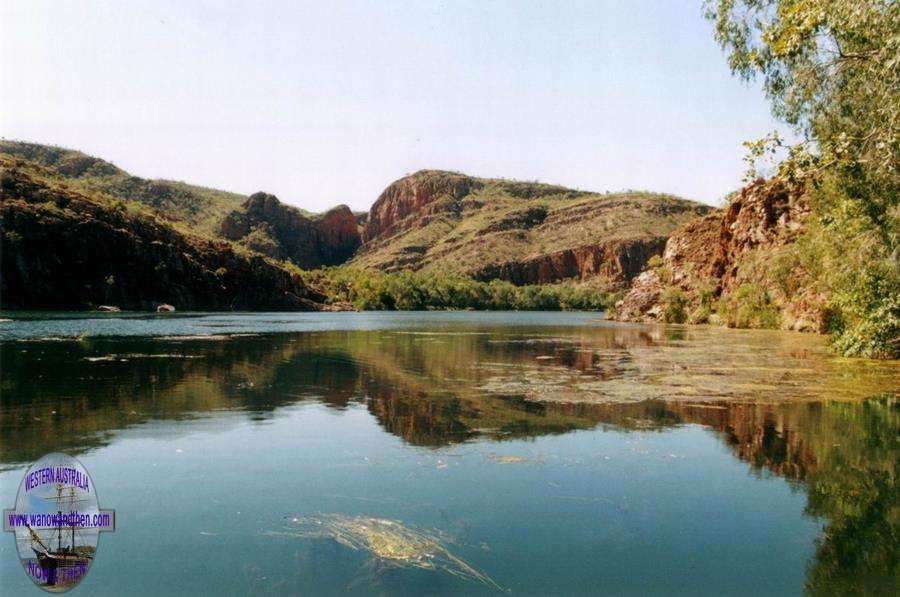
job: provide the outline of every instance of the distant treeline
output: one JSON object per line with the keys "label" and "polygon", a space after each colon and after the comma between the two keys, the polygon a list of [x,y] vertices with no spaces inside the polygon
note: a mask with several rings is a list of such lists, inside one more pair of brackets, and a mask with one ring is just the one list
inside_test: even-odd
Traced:
{"label": "distant treeline", "polygon": [[445,309],[506,310],[605,310],[612,307],[618,296],[604,288],[582,283],[566,283],[519,286],[503,281],[480,282],[467,277],[429,272],[406,272],[387,273],[376,270],[366,270],[347,267],[333,267],[303,273],[304,277],[328,297],[327,301],[332,304],[348,304],[359,310],[412,310]]}

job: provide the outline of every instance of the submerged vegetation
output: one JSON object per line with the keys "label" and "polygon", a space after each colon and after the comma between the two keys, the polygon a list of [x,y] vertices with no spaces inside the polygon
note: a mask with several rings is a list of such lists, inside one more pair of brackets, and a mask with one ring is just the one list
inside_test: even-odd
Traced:
{"label": "submerged vegetation", "polygon": [[554,284],[517,286],[505,281],[480,282],[462,275],[438,273],[433,271],[385,273],[377,270],[348,267],[334,267],[304,273],[305,279],[327,297],[326,302],[332,305],[341,305],[360,310],[411,310],[444,309],[501,310],[606,310],[615,303],[616,294],[600,284],[565,282]]}
{"label": "submerged vegetation", "polygon": [[331,539],[348,548],[367,553],[373,557],[378,566],[399,568],[416,568],[435,571],[440,570],[464,580],[477,582],[500,591],[505,591],[491,577],[475,568],[448,550],[439,532],[415,529],[395,520],[361,516],[357,517],[329,514],[314,518],[295,518],[291,521],[299,531],[278,532],[268,533],[275,536],[285,535],[311,539]]}

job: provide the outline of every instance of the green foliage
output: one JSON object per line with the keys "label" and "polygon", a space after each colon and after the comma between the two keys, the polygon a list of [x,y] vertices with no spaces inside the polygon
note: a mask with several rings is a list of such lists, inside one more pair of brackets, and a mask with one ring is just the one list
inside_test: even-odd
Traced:
{"label": "green foliage", "polygon": [[713,314],[717,298],[717,290],[715,285],[710,282],[699,287],[697,291],[698,299],[698,305],[689,313],[687,323],[698,324],[709,322]]}
{"label": "green foliage", "polygon": [[730,327],[745,328],[756,328],[773,329],[778,328],[781,320],[781,311],[763,284],[747,282],[739,286],[735,292],[723,297],[720,302],[719,315],[723,322]]}
{"label": "green foliage", "polygon": [[662,294],[663,316],[664,321],[670,323],[685,323],[688,318],[687,308],[688,304],[688,298],[682,290],[676,287],[667,287]]}
{"label": "green foliage", "polygon": [[829,304],[832,314],[830,326],[835,347],[845,354],[874,357],[900,358],[900,257],[898,253],[898,207],[894,207],[886,239],[884,227],[873,221],[864,206],[847,195],[846,186],[829,177],[816,193],[818,211],[823,214],[819,225],[823,231],[822,251],[825,257],[827,282],[831,292]]}
{"label": "green foliage", "polygon": [[716,23],[716,40],[727,50],[732,70],[747,80],[761,74],[775,113],[819,144],[823,156],[849,165],[857,164],[877,175],[896,176],[898,165],[897,123],[900,119],[900,3],[880,0],[708,0],[706,15]]}
{"label": "green foliage", "polygon": [[360,310],[414,310],[437,309],[514,310],[602,310],[610,308],[616,297],[604,289],[583,284],[565,283],[550,285],[517,286],[505,281],[480,282],[467,277],[435,272],[405,272],[387,273],[376,270],[347,267],[332,267],[305,273],[308,281],[321,289],[332,303],[347,303]]}
{"label": "green foliage", "polygon": [[[849,266],[845,263],[834,266],[832,273],[832,291],[829,303],[831,314],[829,326],[835,348],[845,354],[871,357],[900,358],[900,266],[895,258],[873,256],[867,261]],[[869,247],[853,247],[852,255],[858,259],[878,248],[877,244]]]}
{"label": "green foliage", "polygon": [[650,257],[647,263],[647,267],[650,269],[657,269],[663,267],[664,261],[661,255],[654,255]]}
{"label": "green foliage", "polygon": [[[848,355],[900,357],[900,315],[897,304],[900,287],[900,92],[900,2],[869,0],[709,0],[706,15],[716,23],[716,40],[727,50],[732,70],[747,80],[760,74],[776,115],[793,125],[805,140],[790,148],[776,135],[748,144],[751,162],[786,148],[789,156],[780,165],[781,176],[805,183],[814,198],[814,221],[804,240],[804,267],[829,293],[830,328],[835,348]],[[775,272],[787,295],[791,289],[783,266]],[[819,258],[817,265],[807,258]]]}

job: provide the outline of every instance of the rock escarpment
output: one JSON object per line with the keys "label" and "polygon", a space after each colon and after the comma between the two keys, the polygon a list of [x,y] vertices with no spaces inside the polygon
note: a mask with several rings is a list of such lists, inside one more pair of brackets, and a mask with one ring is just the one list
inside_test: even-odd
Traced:
{"label": "rock escarpment", "polygon": [[431,216],[444,212],[451,213],[459,213],[459,200],[466,196],[474,187],[480,186],[478,181],[462,174],[438,171],[421,171],[412,175],[395,181],[384,190],[371,208],[362,235],[363,242],[370,243],[376,240],[390,237],[415,227]]}
{"label": "rock escarpment", "polygon": [[279,260],[288,260],[305,269],[342,264],[352,256],[361,242],[356,217],[347,206],[341,205],[315,217],[308,217],[295,208],[281,203],[273,194],[255,193],[249,197],[240,209],[232,211],[223,220],[220,226],[220,234],[226,239],[239,242],[253,250]]}
{"label": "rock escarpment", "polygon": [[650,257],[661,252],[669,232],[682,223],[711,210],[707,207],[668,195],[634,192],[611,194],[589,193],[546,184],[475,178],[452,172],[421,171],[390,184],[375,202],[366,221],[362,237],[364,243],[352,263],[364,267],[376,267],[385,271],[432,269],[472,276],[483,281],[502,279],[518,284],[550,283],[568,279],[603,278],[613,286],[625,284],[644,267]]}
{"label": "rock escarpment", "polygon": [[133,309],[153,309],[159,304],[168,303],[180,310],[215,309],[316,309],[324,297],[306,286],[301,277],[261,257],[237,253],[227,241],[202,239],[184,234],[147,212],[131,210],[125,203],[91,196],[72,190],[41,167],[0,156],[0,221],[2,228],[2,276],[0,280],[0,302],[3,308],[28,308],[79,309],[104,304]]}
{"label": "rock escarpment", "polygon": [[471,273],[474,278],[484,281],[499,279],[511,282],[516,285],[552,283],[568,279],[584,280],[595,277],[617,282],[630,280],[642,270],[653,255],[658,255],[662,252],[666,242],[666,237],[644,238],[612,241],[586,245],[572,249],[489,265]]}
{"label": "rock escarpment", "polygon": [[660,263],[640,274],[623,300],[616,306],[615,318],[625,321],[657,321],[665,319],[666,306],[676,290],[690,321],[699,323],[716,318],[715,307],[727,307],[728,302],[762,303],[757,308],[782,311],[772,326],[819,332],[823,328],[825,299],[802,269],[802,265],[787,258],[810,212],[805,189],[775,179],[754,182],[732,197],[727,207],[687,223],[669,237]]}

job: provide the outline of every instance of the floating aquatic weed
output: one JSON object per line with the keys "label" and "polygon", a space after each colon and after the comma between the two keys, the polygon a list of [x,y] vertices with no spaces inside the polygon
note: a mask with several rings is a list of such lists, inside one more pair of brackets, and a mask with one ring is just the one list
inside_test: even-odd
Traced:
{"label": "floating aquatic weed", "polygon": [[501,464],[512,464],[525,463],[529,461],[526,457],[511,455],[500,455],[493,453],[487,454],[487,458],[493,461],[497,462]]}
{"label": "floating aquatic weed", "polygon": [[126,354],[113,354],[96,357],[83,357],[83,360],[91,362],[116,361],[126,361],[131,359],[154,358],[190,359],[201,358],[201,355],[165,354],[124,353]]}
{"label": "floating aquatic weed", "polygon": [[158,336],[153,339],[160,341],[171,341],[171,342],[200,340],[213,341],[223,341],[232,339],[232,335],[218,334],[193,334],[191,335],[178,335]]}
{"label": "floating aquatic weed", "polygon": [[452,332],[430,331],[396,331],[392,334],[399,335],[407,335],[430,336],[475,336],[490,335],[489,332]]}
{"label": "floating aquatic weed", "polygon": [[478,570],[449,551],[440,537],[440,531],[431,532],[409,527],[396,520],[367,517],[353,517],[334,514],[328,514],[317,517],[291,519],[291,530],[286,532],[272,532],[266,534],[278,536],[291,536],[303,538],[324,538],[331,539],[348,548],[369,553],[382,565],[400,568],[415,568],[427,570],[441,570],[464,580],[478,582],[501,591],[507,592],[484,572]]}

